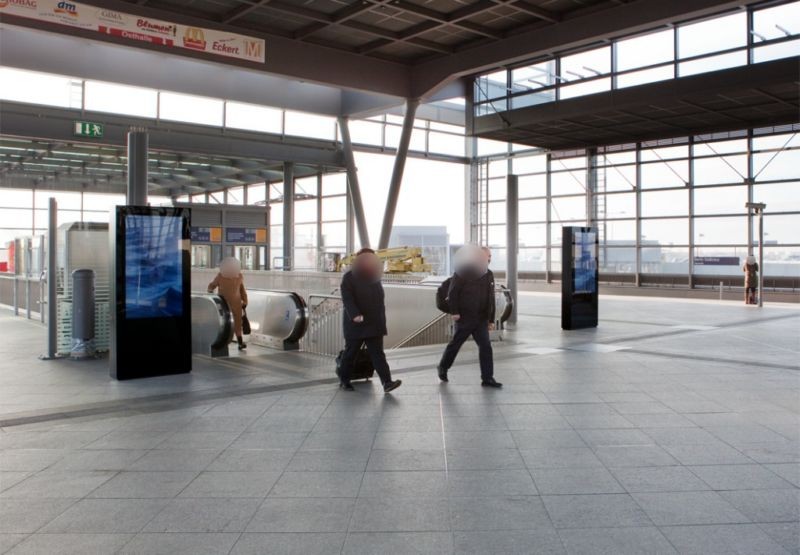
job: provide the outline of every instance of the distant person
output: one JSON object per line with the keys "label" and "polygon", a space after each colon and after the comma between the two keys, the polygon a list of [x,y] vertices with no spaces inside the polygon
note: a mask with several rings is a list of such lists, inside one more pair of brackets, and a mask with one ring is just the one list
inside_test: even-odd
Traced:
{"label": "distant person", "polygon": [[454,335],[444,352],[437,369],[441,381],[448,382],[448,373],[463,343],[471,336],[479,347],[479,357],[482,386],[487,387],[499,388],[503,385],[494,379],[493,354],[489,331],[494,328],[495,312],[495,287],[493,273],[487,268],[492,252],[487,248],[480,248],[468,245],[460,249],[456,254],[455,272],[451,279],[447,300],[449,311],[454,322]]}
{"label": "distant person", "polygon": [[227,257],[220,262],[219,272],[214,279],[208,286],[208,293],[213,293],[215,289],[219,290],[219,295],[225,300],[233,316],[234,322],[234,330],[237,340],[239,350],[244,350],[247,346],[244,342],[242,324],[243,312],[249,302],[244,284],[240,263],[235,257]]}
{"label": "distant person", "polygon": [[382,340],[387,333],[384,291],[381,282],[383,264],[372,249],[364,248],[358,252],[349,271],[344,274],[340,288],[344,309],[343,329],[345,341],[345,347],[342,355],[339,373],[340,387],[345,391],[354,391],[350,378],[356,357],[363,345],[366,346],[370,359],[381,380],[385,394],[401,386],[401,380],[392,380],[390,369],[385,356]]}
{"label": "distant person", "polygon": [[759,279],[758,278],[759,267],[754,255],[748,255],[742,269],[745,276],[745,304],[757,304],[756,297]]}

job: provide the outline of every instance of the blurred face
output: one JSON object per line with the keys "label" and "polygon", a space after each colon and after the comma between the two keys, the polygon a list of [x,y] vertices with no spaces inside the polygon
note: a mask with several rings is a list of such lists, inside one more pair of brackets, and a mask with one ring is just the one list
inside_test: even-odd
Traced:
{"label": "blurred face", "polygon": [[486,255],[482,249],[474,245],[465,245],[456,252],[454,258],[455,272],[464,277],[479,277],[485,274],[488,269],[488,260]]}
{"label": "blurred face", "polygon": [[374,253],[365,253],[357,256],[355,260],[353,268],[356,273],[360,276],[367,279],[376,281],[382,279],[383,263]]}
{"label": "blurred face", "polygon": [[220,272],[224,277],[229,278],[234,278],[238,276],[241,271],[241,267],[239,262],[236,258],[232,257],[226,257],[220,264]]}

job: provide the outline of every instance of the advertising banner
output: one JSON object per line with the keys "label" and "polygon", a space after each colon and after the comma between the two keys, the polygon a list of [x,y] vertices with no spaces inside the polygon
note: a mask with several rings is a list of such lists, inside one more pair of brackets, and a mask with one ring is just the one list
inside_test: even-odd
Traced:
{"label": "advertising banner", "polygon": [[151,18],[147,18],[76,2],[61,0],[0,0],[0,15],[7,14],[77,28],[84,29],[127,39],[142,41],[167,47],[185,49],[232,58],[261,63],[265,62],[265,40],[228,32],[183,25]]}

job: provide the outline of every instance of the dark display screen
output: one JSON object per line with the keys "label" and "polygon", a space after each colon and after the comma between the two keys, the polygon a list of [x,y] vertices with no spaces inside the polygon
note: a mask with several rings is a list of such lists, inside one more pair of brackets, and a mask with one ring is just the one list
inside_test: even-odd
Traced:
{"label": "dark display screen", "polygon": [[597,265],[596,248],[596,232],[592,231],[586,232],[576,230],[573,235],[573,293],[577,294],[596,293],[596,288]]}
{"label": "dark display screen", "polygon": [[182,317],[183,309],[182,249],[182,218],[177,216],[143,215],[127,214],[125,218],[125,302],[126,318],[131,319],[169,317]]}

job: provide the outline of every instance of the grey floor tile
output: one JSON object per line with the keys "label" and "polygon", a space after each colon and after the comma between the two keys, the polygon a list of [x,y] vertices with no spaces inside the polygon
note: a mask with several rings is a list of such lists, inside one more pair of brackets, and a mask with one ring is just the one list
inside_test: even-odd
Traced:
{"label": "grey floor tile", "polygon": [[209,431],[216,432],[235,431],[242,432],[257,418],[253,416],[237,416],[229,415],[225,416],[209,415],[207,413],[194,419],[181,429],[185,431],[196,432],[202,432]]}
{"label": "grey floor tile", "polygon": [[750,519],[739,511],[716,492],[708,491],[704,492],[638,493],[631,494],[637,503],[643,508],[656,525],[695,525],[706,524],[749,523]]}
{"label": "grey floor tile", "polygon": [[788,553],[755,524],[740,524],[736,525],[689,526],[671,526],[661,528],[664,534],[680,553],[688,555],[751,555],[755,554],[766,555],[784,555]]}
{"label": "grey floor tile", "polygon": [[446,431],[445,436],[446,445],[448,449],[500,449],[517,448],[510,431],[475,431],[471,432],[453,431],[454,432]]}
{"label": "grey floor tile", "polygon": [[646,445],[654,444],[654,440],[649,436],[640,430],[636,429],[582,429],[579,433],[585,444],[593,448],[601,446],[623,446]]}
{"label": "grey floor tile", "polygon": [[447,500],[430,498],[404,498],[398,499],[358,498],[349,527],[350,532],[404,532],[427,531],[449,531],[450,527]]}
{"label": "grey floor tile", "polygon": [[706,444],[680,445],[667,445],[663,448],[682,464],[687,465],[715,465],[738,464],[752,464],[754,461],[735,449],[714,439],[714,442]]}
{"label": "grey floor tile", "polygon": [[631,422],[621,415],[616,414],[600,415],[569,415],[563,416],[576,430],[605,429],[620,429],[633,428],[634,426]]}
{"label": "grey floor tile", "polygon": [[674,458],[662,448],[656,445],[608,445],[606,446],[596,446],[595,453],[600,460],[608,467],[626,467],[669,466],[679,464]]}
{"label": "grey floor tile", "polygon": [[110,555],[115,554],[135,536],[131,534],[33,534],[11,551],[10,555],[48,555],[52,554],[67,555]]}
{"label": "grey floor tile", "polygon": [[115,475],[114,471],[52,471],[46,470],[31,476],[12,487],[3,491],[0,497],[13,498],[83,498]]}
{"label": "grey floor tile", "polygon": [[285,472],[273,487],[269,497],[357,497],[363,473],[359,472]]}
{"label": "grey floor tile", "polygon": [[6,554],[10,549],[20,543],[29,536],[26,534],[9,534],[0,532],[0,553]]}
{"label": "grey floor tile", "polygon": [[298,449],[308,435],[303,432],[285,432],[270,431],[266,432],[244,432],[227,448],[232,449]]}
{"label": "grey floor tile", "polygon": [[372,448],[379,450],[430,450],[443,449],[443,437],[441,432],[388,432],[380,431],[376,434],[374,443]]}
{"label": "grey floor tile", "polygon": [[570,528],[601,528],[651,525],[651,521],[635,501],[628,494],[602,494],[598,495],[571,495],[541,496],[555,527],[559,529]]}
{"label": "grey floor tile", "polygon": [[356,450],[362,451],[371,449],[374,437],[374,432],[340,431],[312,431],[308,435],[299,449],[304,450],[333,449]]}
{"label": "grey floor tile", "polygon": [[165,507],[168,501],[164,499],[84,499],[71,506],[41,530],[46,533],[134,533],[138,532]]}
{"label": "grey floor tile", "polygon": [[368,472],[364,474],[360,489],[358,493],[358,497],[377,497],[384,498],[407,497],[434,497],[441,498],[446,496],[448,491],[446,474],[441,471],[393,471],[391,472]]}
{"label": "grey floor tile", "polygon": [[682,466],[663,466],[659,467],[637,467],[611,468],[610,470],[620,483],[629,493],[642,492],[666,492],[699,491],[712,489],[687,468]]}
{"label": "grey floor tile", "polygon": [[474,449],[446,449],[448,470],[498,470],[521,469],[525,468],[525,464],[517,449],[496,449],[492,450]]}
{"label": "grey floor tile", "polygon": [[745,444],[738,445],[737,448],[744,454],[753,460],[762,464],[773,463],[800,463],[800,444],[793,441],[782,441],[780,442]]}
{"label": "grey floor tile", "polygon": [[480,555],[489,554],[502,554],[527,555],[531,553],[553,555],[566,553],[556,530],[551,525],[542,525],[529,530],[475,531],[458,531],[454,532],[455,553]]}
{"label": "grey floor tile", "polygon": [[152,520],[146,526],[143,531],[155,533],[165,532],[208,533],[228,533],[244,531],[247,525],[261,504],[261,499],[174,499]]}
{"label": "grey floor tile", "polygon": [[794,488],[790,489],[755,490],[737,491],[724,491],[719,494],[754,522],[772,523],[777,522],[800,522],[800,489]]}
{"label": "grey floor tile", "polygon": [[796,555],[800,554],[800,523],[796,522],[789,522],[785,523],[763,523],[758,525],[766,534],[790,553]]}
{"label": "grey floor tile", "polygon": [[677,551],[671,546],[669,542],[656,527],[629,527],[625,528],[567,529],[558,531],[567,552],[571,555],[676,555]]}
{"label": "grey floor tile", "polygon": [[606,469],[601,467],[584,467],[580,468],[541,468],[530,470],[537,488],[542,495],[561,494],[596,494],[625,493],[624,489]]}
{"label": "grey floor tile", "polygon": [[171,435],[156,446],[159,449],[190,450],[198,450],[202,449],[217,450],[221,450],[230,446],[240,433],[227,431],[218,432],[212,431],[178,431]]}
{"label": "grey floor tile", "polygon": [[248,497],[263,498],[268,494],[280,476],[279,472],[202,472],[180,493],[180,497],[206,498],[244,498]]}
{"label": "grey floor tile", "polygon": [[395,555],[416,555],[424,553],[432,553],[442,554],[451,553],[453,549],[453,540],[450,532],[355,532],[348,534],[341,553],[349,555],[371,555],[379,553],[385,553]]}
{"label": "grey floor tile", "polygon": [[796,487],[800,487],[800,463],[784,463],[782,464],[769,464],[765,465],[768,469],[785,480],[791,483]]}
{"label": "grey floor tile", "polygon": [[211,449],[156,449],[148,452],[127,468],[127,470],[138,471],[202,471],[220,454],[221,450]]}
{"label": "grey floor tile", "polygon": [[782,489],[791,488],[791,484],[764,466],[752,464],[754,465],[727,465],[693,466],[688,468],[710,486],[713,490],[764,489]]}
{"label": "grey floor tile", "polygon": [[566,448],[553,447],[555,448],[525,449],[521,449],[520,453],[526,465],[530,469],[541,468],[569,468],[592,467],[603,467],[602,463],[597,457],[592,450],[586,447]]}
{"label": "grey floor tile", "polygon": [[267,498],[256,513],[247,528],[246,532],[346,532],[356,499],[336,498],[323,499],[317,498],[307,498],[289,499]]}
{"label": "grey floor tile", "polygon": [[460,531],[491,531],[526,530],[550,527],[550,520],[540,498],[536,496],[515,497],[473,497],[451,498],[449,502],[453,530]]}
{"label": "grey floor tile", "polygon": [[287,468],[295,452],[294,448],[281,450],[275,449],[229,449],[224,451],[211,462],[205,470],[210,471],[226,471],[251,472],[255,471],[272,472],[281,472]]}
{"label": "grey floor tile", "polygon": [[573,448],[586,447],[586,444],[579,434],[573,430],[524,430],[513,432],[513,436],[516,446],[521,450],[536,449]]}
{"label": "grey floor tile", "polygon": [[505,419],[501,416],[452,416],[444,418],[444,429],[449,432],[470,431],[504,431],[508,429]]}
{"label": "grey floor tile", "polygon": [[245,533],[239,538],[230,555],[340,555],[347,534],[343,533]]}
{"label": "grey floor tile", "polygon": [[51,466],[48,470],[80,471],[101,470],[116,471],[129,469],[135,462],[148,452],[144,450],[131,450],[117,449],[107,450],[85,449],[70,452]]}
{"label": "grey floor tile", "polygon": [[86,446],[86,449],[90,449],[109,450],[114,449],[133,450],[152,449],[169,437],[174,432],[161,432],[128,430],[117,430],[109,433]]}
{"label": "grey floor tile", "polygon": [[642,430],[658,444],[663,446],[678,445],[702,445],[719,441],[711,433],[701,428],[694,426],[688,427],[647,427]]}
{"label": "grey floor tile", "polygon": [[17,471],[0,471],[0,493],[11,488],[20,482],[33,475],[33,472]]}
{"label": "grey floor tile", "polygon": [[366,468],[370,455],[369,447],[365,448],[319,449],[310,450],[302,449],[296,452],[286,469],[292,471],[350,471],[363,472]]}
{"label": "grey floor tile", "polygon": [[478,497],[538,495],[536,487],[527,469],[524,470],[495,470],[485,471],[461,470],[449,471],[447,478],[447,489],[450,497]]}
{"label": "grey floor tile", "polygon": [[135,537],[120,551],[120,555],[216,555],[228,553],[238,539],[239,534],[207,534],[195,533],[189,534],[175,533],[163,534],[140,534]]}
{"label": "grey floor tile", "polygon": [[199,474],[195,471],[177,472],[138,472],[122,471],[90,493],[90,497],[97,498],[121,498],[137,499],[148,498],[173,497],[177,495]]}
{"label": "grey floor tile", "polygon": [[445,454],[443,449],[429,450],[375,449],[371,451],[367,467],[367,471],[387,471],[426,470],[433,471],[445,469]]}
{"label": "grey floor tile", "polygon": [[0,472],[11,471],[36,472],[51,466],[66,455],[68,451],[61,449],[6,449],[1,451],[0,462]]}
{"label": "grey floor tile", "polygon": [[34,532],[57,517],[75,503],[75,499],[3,499],[0,503],[0,533],[30,533]]}

